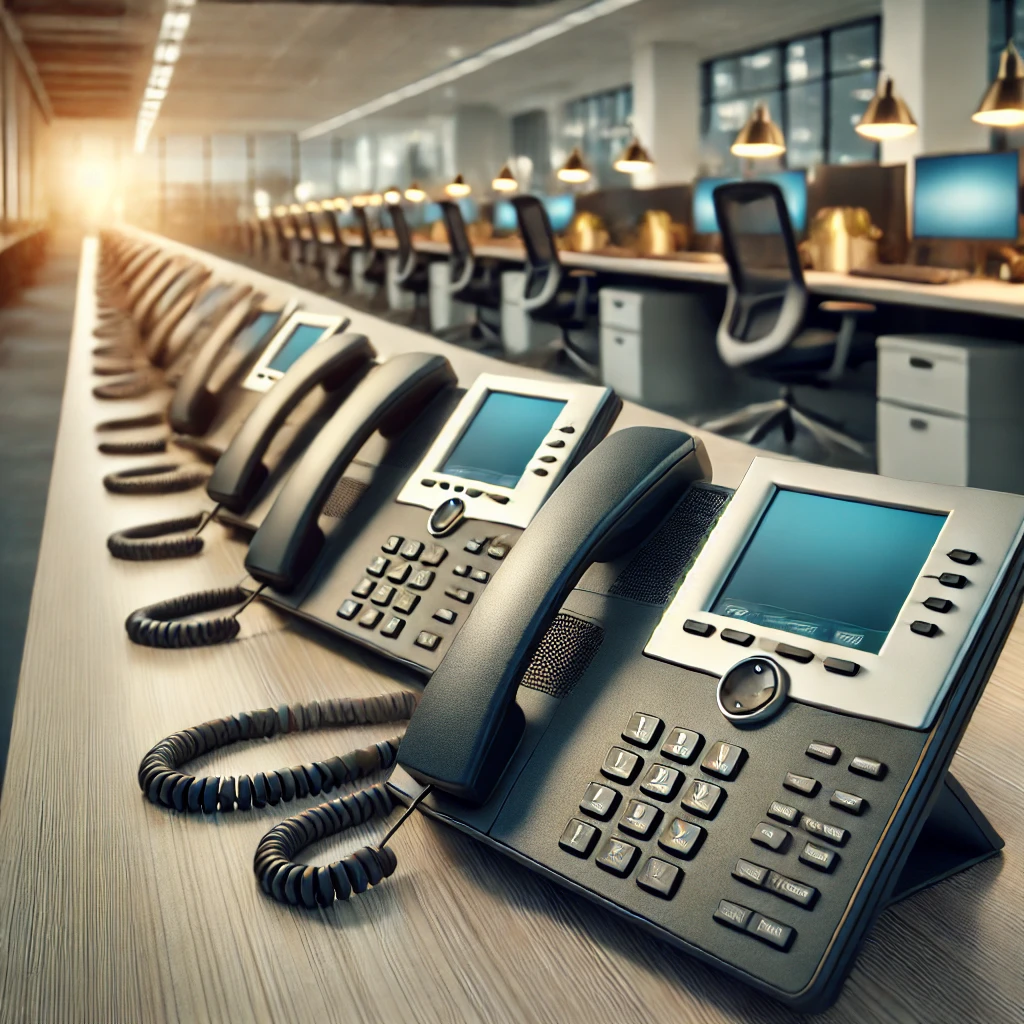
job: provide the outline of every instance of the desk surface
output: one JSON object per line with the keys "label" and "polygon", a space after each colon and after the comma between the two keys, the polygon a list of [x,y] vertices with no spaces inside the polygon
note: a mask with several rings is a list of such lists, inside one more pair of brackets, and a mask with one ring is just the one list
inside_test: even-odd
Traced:
{"label": "desk surface", "polygon": [[[931,285],[858,277],[831,272],[807,271],[804,276],[809,290],[816,295],[877,303],[903,305],[1006,318],[1024,318],[1024,285],[983,278],[974,278],[943,285]],[[725,263],[707,263],[648,257],[628,257],[561,251],[559,257],[565,266],[599,271],[607,274],[685,283],[723,285],[728,281]],[[474,245],[474,252],[478,257],[518,263],[524,260],[524,251],[518,241],[509,239]],[[415,239],[417,251],[436,256],[446,256],[451,252],[447,243]],[[382,249],[395,249],[396,243],[392,236],[375,236],[375,245]]]}
{"label": "desk surface", "polygon": [[[271,808],[202,820],[162,812],[141,799],[134,778],[140,757],[151,744],[173,730],[236,711],[343,694],[364,695],[406,684],[409,678],[387,662],[253,605],[244,615],[241,638],[228,646],[167,652],[131,646],[121,626],[128,611],[153,600],[239,579],[243,552],[216,524],[207,529],[207,549],[198,559],[152,564],[114,562],[103,545],[110,530],[201,508],[201,493],[139,498],[106,494],[100,475],[143,460],[100,456],[93,428],[99,420],[155,408],[163,397],[103,404],[90,395],[93,243],[86,242],[67,382],[0,814],[0,1020],[44,1022],[254,1021],[579,1022],[585,1021],[780,1022],[798,1018],[454,832],[415,815],[394,841],[400,867],[391,881],[365,896],[316,914],[276,905],[259,893],[250,867],[257,841],[283,814]],[[909,899],[881,916],[837,1005],[819,1019],[830,1022],[1019,1022],[1024,998],[1024,767],[1017,755],[1024,718],[1024,634],[1016,627],[954,762],[954,770],[1007,841],[1005,855]],[[195,768],[236,773],[319,758],[388,733],[388,729],[298,734],[204,758]],[[496,364],[353,311],[354,320],[384,353],[417,347],[447,351],[465,378]],[[753,453],[743,446],[708,437],[717,482],[735,486]],[[311,851],[321,862],[381,833],[378,825]],[[236,272],[279,294],[298,290],[241,269]],[[628,405],[623,422],[672,422]],[[338,308],[327,300],[305,294],[310,308]]]}

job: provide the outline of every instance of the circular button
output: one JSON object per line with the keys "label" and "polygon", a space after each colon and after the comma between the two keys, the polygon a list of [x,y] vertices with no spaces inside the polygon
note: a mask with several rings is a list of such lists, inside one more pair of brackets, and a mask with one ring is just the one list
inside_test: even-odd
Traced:
{"label": "circular button", "polygon": [[429,532],[432,536],[439,537],[451,532],[463,517],[465,510],[465,502],[460,498],[452,497],[441,503],[430,515],[427,526]]}
{"label": "circular button", "polygon": [[718,685],[717,698],[719,709],[729,719],[738,722],[752,722],[762,720],[775,714],[783,706],[788,686],[788,678],[784,669],[773,660],[763,656],[756,656],[737,663],[723,675]]}

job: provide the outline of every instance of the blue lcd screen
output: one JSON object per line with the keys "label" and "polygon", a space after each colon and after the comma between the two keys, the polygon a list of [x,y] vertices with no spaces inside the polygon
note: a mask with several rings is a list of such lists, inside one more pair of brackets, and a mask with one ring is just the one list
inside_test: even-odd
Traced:
{"label": "blue lcd screen", "polygon": [[232,347],[236,353],[247,355],[257,348],[265,339],[278,320],[279,313],[266,311],[258,314],[256,318],[240,332],[233,343]]}
{"label": "blue lcd screen", "polygon": [[566,403],[562,401],[501,392],[490,392],[442,467],[440,472],[498,486],[514,488]]}
{"label": "blue lcd screen", "polygon": [[542,200],[551,223],[552,230],[556,233],[564,232],[570,225],[575,213],[575,197],[570,194],[565,195],[547,196]]}
{"label": "blue lcd screen", "polygon": [[300,324],[294,328],[285,342],[277,352],[269,364],[268,369],[284,373],[307,351],[324,335],[325,329],[322,325]]}
{"label": "blue lcd screen", "polygon": [[[803,232],[806,228],[808,201],[806,175],[804,171],[786,171],[761,175],[754,180],[774,182],[782,191],[794,231]],[[698,234],[711,234],[719,231],[713,198],[714,190],[720,185],[749,179],[734,177],[699,178],[693,185],[692,216],[694,232]]]}
{"label": "blue lcd screen", "polygon": [[518,229],[518,221],[514,205],[509,200],[499,200],[494,204],[492,218],[493,227],[496,232],[513,233]]}
{"label": "blue lcd screen", "polygon": [[788,490],[777,490],[754,533],[712,605],[711,612],[807,637],[877,654],[920,574],[947,516]]}
{"label": "blue lcd screen", "polygon": [[915,238],[935,238],[1016,241],[1018,237],[1019,193],[1018,151],[1002,152],[916,158],[913,200],[913,233]]}

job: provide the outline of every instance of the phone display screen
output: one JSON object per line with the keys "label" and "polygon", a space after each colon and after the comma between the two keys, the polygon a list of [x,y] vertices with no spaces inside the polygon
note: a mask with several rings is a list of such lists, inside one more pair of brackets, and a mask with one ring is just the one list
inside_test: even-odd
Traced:
{"label": "phone display screen", "polygon": [[490,392],[487,396],[441,468],[440,472],[498,486],[515,487],[542,442],[565,406],[565,401],[501,392]]}
{"label": "phone display screen", "polygon": [[269,364],[267,369],[278,371],[283,374],[307,351],[322,337],[326,330],[322,325],[300,324],[294,327],[285,342],[279,349]]}
{"label": "phone display screen", "polygon": [[915,583],[946,520],[946,514],[907,510],[834,497],[781,489],[777,491],[709,610],[714,613],[868,652],[878,653]]}
{"label": "phone display screen", "polygon": [[240,355],[248,355],[263,341],[276,323],[279,317],[278,313],[265,311],[258,314],[254,320],[240,331],[232,345],[233,350]]}

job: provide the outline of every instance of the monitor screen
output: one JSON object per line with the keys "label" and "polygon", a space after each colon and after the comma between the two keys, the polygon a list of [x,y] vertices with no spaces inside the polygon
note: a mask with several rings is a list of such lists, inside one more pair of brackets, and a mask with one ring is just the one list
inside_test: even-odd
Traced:
{"label": "monitor screen", "polygon": [[435,202],[428,202],[423,207],[423,224],[428,226],[434,224],[442,219],[442,210],[440,204]]}
{"label": "monitor screen", "polygon": [[575,212],[575,197],[571,194],[567,195],[548,196],[543,198],[543,202],[553,229],[557,233],[563,232],[571,225]]}
{"label": "monitor screen", "polygon": [[492,218],[493,227],[496,232],[513,233],[518,229],[518,222],[514,205],[509,200],[499,200],[494,204]]}
{"label": "monitor screen", "polygon": [[710,608],[712,612],[802,636],[877,654],[915,583],[946,519],[945,514],[912,511],[845,499],[781,489],[777,491]]}
{"label": "monitor screen", "polygon": [[440,472],[498,486],[515,487],[533,456],[564,407],[565,401],[500,392],[489,392],[442,467]]}
{"label": "monitor screen", "polygon": [[[754,180],[774,182],[782,191],[794,231],[800,233],[806,229],[808,203],[806,173],[802,171],[785,171],[760,175]],[[734,177],[699,178],[693,185],[692,213],[693,231],[698,234],[713,234],[719,231],[713,198],[714,190],[720,185],[749,179]]]}
{"label": "monitor screen", "polygon": [[1018,237],[1020,185],[1018,167],[1018,152],[1014,151],[927,157],[918,157],[915,162],[915,177],[913,195],[913,234],[915,238],[1016,241]]}
{"label": "monitor screen", "polygon": [[288,337],[266,368],[284,373],[325,334],[325,328],[319,325],[305,324],[298,324],[291,331]]}
{"label": "monitor screen", "polygon": [[237,335],[232,345],[232,349],[240,355],[245,356],[255,350],[265,339],[276,323],[279,317],[279,313],[263,311],[259,313],[254,320],[242,329]]}

